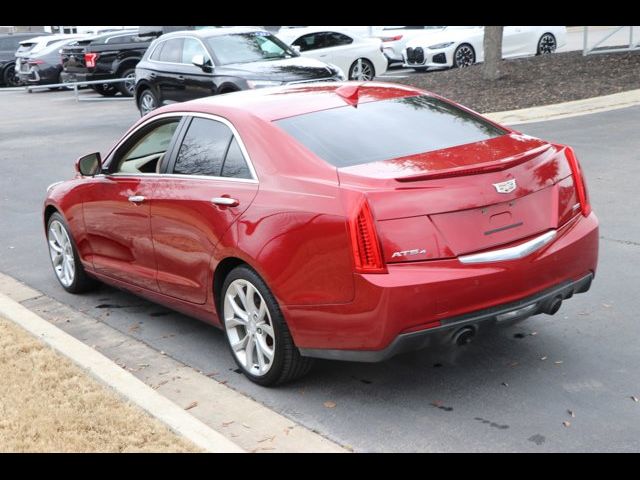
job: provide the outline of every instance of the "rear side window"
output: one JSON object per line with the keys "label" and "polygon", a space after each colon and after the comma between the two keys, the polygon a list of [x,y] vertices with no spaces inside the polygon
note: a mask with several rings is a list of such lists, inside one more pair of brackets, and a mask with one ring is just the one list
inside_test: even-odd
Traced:
{"label": "rear side window", "polygon": [[174,173],[178,174],[195,175],[219,176],[227,150],[233,134],[225,124],[217,121],[195,117],[192,121],[181,145],[174,167]]}
{"label": "rear side window", "polygon": [[182,49],[183,41],[182,37],[177,39],[171,39],[163,42],[162,47],[158,60],[165,62],[177,63],[181,63],[182,55]]}
{"label": "rear side window", "polygon": [[132,43],[137,41],[141,41],[138,36],[134,34],[135,35],[122,35],[108,38],[105,42],[105,43],[112,44],[119,44]]}
{"label": "rear side window", "polygon": [[177,156],[173,173],[187,175],[198,175],[247,179],[251,179],[252,175],[241,149],[230,128],[223,123],[214,120],[194,117],[186,134]]}
{"label": "rear side window", "polygon": [[358,104],[357,108],[346,106],[287,118],[274,122],[281,128],[321,158],[338,168],[408,156],[486,140],[503,135],[507,132],[475,115],[444,101],[425,95]]}

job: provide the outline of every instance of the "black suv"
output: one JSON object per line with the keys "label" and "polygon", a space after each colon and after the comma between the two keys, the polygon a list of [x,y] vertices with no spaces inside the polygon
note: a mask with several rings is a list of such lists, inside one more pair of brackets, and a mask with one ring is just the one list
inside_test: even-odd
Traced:
{"label": "black suv", "polygon": [[0,35],[0,85],[11,87],[20,85],[20,81],[15,73],[15,54],[19,46],[19,42],[38,36],[47,35],[43,33],[27,32],[29,33],[22,33],[4,34]]}
{"label": "black suv", "polygon": [[87,81],[127,78],[129,81],[118,83],[92,84],[91,88],[104,96],[113,96],[119,92],[126,96],[133,96],[135,81],[135,66],[142,57],[147,48],[155,37],[143,37],[139,36],[138,30],[120,31],[110,32],[72,43],[61,49],[63,71],[60,76],[63,82]]}
{"label": "black suv", "polygon": [[183,101],[241,90],[295,83],[344,80],[344,75],[339,68],[309,58],[305,58],[268,32],[254,28],[235,27],[176,32],[163,35],[153,42],[136,68],[135,98],[142,116],[168,101]]}

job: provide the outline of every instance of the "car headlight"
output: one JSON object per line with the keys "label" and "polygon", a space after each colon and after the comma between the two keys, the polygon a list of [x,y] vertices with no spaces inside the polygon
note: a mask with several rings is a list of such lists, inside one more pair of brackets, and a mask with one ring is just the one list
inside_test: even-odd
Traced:
{"label": "car headlight", "polygon": [[427,47],[430,49],[441,49],[446,48],[454,44],[454,42],[445,42],[443,43],[437,44]]}
{"label": "car headlight", "polygon": [[264,88],[267,87],[279,86],[283,84],[284,83],[279,81],[261,80],[247,80],[247,83],[250,89]]}
{"label": "car headlight", "polygon": [[340,81],[344,81],[347,79],[345,74],[343,70],[339,67],[333,64],[328,64],[332,69],[336,71],[336,76],[338,76],[340,80]]}

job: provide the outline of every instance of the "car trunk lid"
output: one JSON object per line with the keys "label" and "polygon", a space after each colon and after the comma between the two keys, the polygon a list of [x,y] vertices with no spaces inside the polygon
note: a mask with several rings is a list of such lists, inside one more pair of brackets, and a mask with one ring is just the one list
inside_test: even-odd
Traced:
{"label": "car trunk lid", "polygon": [[[458,256],[520,241],[557,227],[572,201],[559,183],[571,174],[567,162],[561,161],[562,150],[540,140],[516,133],[511,133],[488,140],[401,158],[347,167],[338,169],[341,184],[363,189],[367,197],[378,225],[385,260],[389,262],[410,261]],[[566,205],[559,209],[561,194]],[[572,184],[565,187],[571,192]]]}

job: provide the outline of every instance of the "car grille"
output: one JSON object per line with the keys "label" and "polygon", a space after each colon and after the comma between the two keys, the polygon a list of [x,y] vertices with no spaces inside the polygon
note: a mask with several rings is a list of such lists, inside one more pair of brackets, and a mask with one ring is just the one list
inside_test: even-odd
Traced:
{"label": "car grille", "polygon": [[413,48],[409,47],[406,52],[407,56],[407,63],[423,64],[425,60],[424,51],[421,47]]}
{"label": "car grille", "polygon": [[433,64],[434,63],[445,64],[446,62],[446,57],[444,53],[439,53],[435,55],[434,55],[432,59]]}

